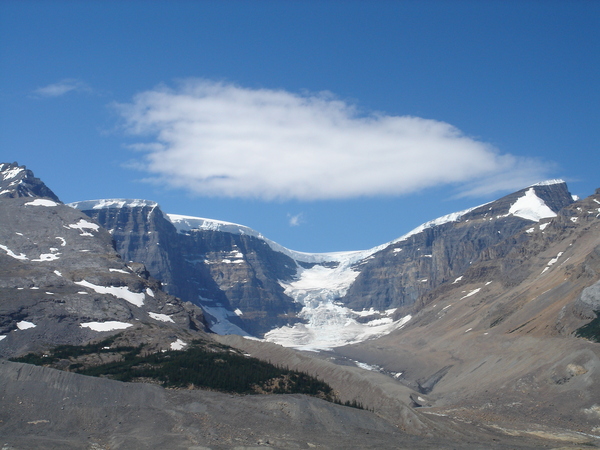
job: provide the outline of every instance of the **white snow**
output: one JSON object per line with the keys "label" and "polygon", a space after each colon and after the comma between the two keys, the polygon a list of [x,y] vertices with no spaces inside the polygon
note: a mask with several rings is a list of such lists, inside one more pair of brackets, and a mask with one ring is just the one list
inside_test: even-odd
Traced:
{"label": "white snow", "polygon": [[109,271],[112,272],[116,272],[125,274],[129,274],[130,273],[126,271],[121,269],[109,268]]}
{"label": "white snow", "polygon": [[92,210],[113,208],[134,207],[141,207],[148,206],[154,208],[158,206],[157,202],[141,199],[102,199],[98,200],[92,200],[69,203],[68,206],[81,210]]}
{"label": "white snow", "polygon": [[146,294],[149,296],[154,298],[155,296],[155,295],[152,289],[148,288],[146,290]]}
{"label": "white snow", "polygon": [[243,313],[238,307],[234,312],[236,315],[241,316],[243,315]]}
{"label": "white snow", "polygon": [[556,257],[550,260],[547,264],[549,266],[551,266],[557,262],[560,257],[561,255],[562,257],[563,252],[559,252]]}
{"label": "white snow", "polygon": [[6,335],[0,335],[0,341],[1,341],[6,338]]}
{"label": "white snow", "polygon": [[354,361],[357,367],[367,370],[372,371],[379,371],[379,367],[377,366],[371,365],[358,361]]}
{"label": "white snow", "polygon": [[166,322],[174,323],[173,319],[169,316],[168,315],[159,313],[149,312],[149,316],[154,319],[159,321]]}
{"label": "white snow", "polygon": [[541,224],[540,223],[539,228],[541,231],[545,230],[545,229],[549,224],[549,222],[545,223]]}
{"label": "white snow", "polygon": [[70,229],[71,228],[80,230],[82,233],[79,235],[84,236],[92,236],[92,234],[88,232],[84,231],[85,230],[89,230],[98,231],[99,227],[99,225],[88,221],[84,219],[80,219],[78,223],[76,224],[69,224]]}
{"label": "white snow", "polygon": [[182,350],[186,345],[187,347],[187,343],[178,338],[175,342],[171,343],[170,346],[171,350]]}
{"label": "white snow", "polygon": [[125,286],[109,286],[107,287],[95,285],[89,282],[83,280],[79,282],[75,282],[75,284],[85,287],[89,288],[100,294],[110,294],[118,298],[120,298],[134,305],[139,307],[143,306],[145,297],[145,293],[136,293],[132,292]]}
{"label": "white snow", "polygon": [[539,222],[541,219],[555,217],[556,213],[549,208],[542,199],[537,196],[533,187],[531,187],[525,192],[524,196],[520,197],[509,209],[509,214],[529,220]]}
{"label": "white snow", "polygon": [[35,328],[36,326],[34,323],[26,321],[21,321],[16,324],[18,329],[20,330],[24,330],[32,328]]}
{"label": "white snow", "polygon": [[[17,167],[2,172],[4,180],[8,180],[15,177],[25,169],[19,168],[21,167]],[[4,165],[2,165],[1,167],[0,165],[0,170],[2,169]]]}
{"label": "white snow", "polygon": [[51,200],[45,199],[36,199],[36,200],[24,204],[25,206],[32,205],[30,206],[35,206],[54,207],[59,205],[55,202]]}
{"label": "white snow", "polygon": [[[336,305],[328,304],[318,306],[316,315],[321,317],[321,320],[306,324],[296,324],[292,327],[286,326],[272,330],[265,335],[265,340],[279,344],[286,347],[291,347],[303,350],[313,351],[326,350],[345,345],[361,342],[365,340],[385,335],[404,326],[411,318],[410,314],[395,322],[388,319],[388,323],[378,324],[360,323],[347,315],[350,310]],[[375,321],[380,322],[381,318]]]}
{"label": "white snow", "polygon": [[551,180],[547,180],[531,185],[534,186],[548,186],[558,184],[562,184],[566,182],[562,179],[549,179]]}
{"label": "white snow", "polygon": [[99,332],[106,331],[122,330],[133,326],[132,324],[116,321],[107,321],[105,322],[93,322],[81,323],[79,327],[86,328],[90,328],[91,330]]}
{"label": "white snow", "polygon": [[459,300],[461,300],[465,298],[469,297],[478,293],[481,289],[482,288],[478,288],[471,291],[464,296]]}
{"label": "white snow", "polygon": [[16,254],[6,246],[2,245],[0,245],[0,249],[4,250],[7,254],[9,256],[19,260],[28,260],[27,256],[26,255],[22,253],[19,255]]}
{"label": "white snow", "polygon": [[54,270],[54,273],[58,276],[62,277],[62,273],[60,271],[56,270]]}
{"label": "white snow", "polygon": [[462,280],[463,276],[460,276],[454,280],[452,284],[455,284],[461,280]]}
{"label": "white snow", "polygon": [[166,214],[167,217],[180,233],[184,233],[196,231],[219,231],[233,234],[253,236],[264,241],[274,250],[285,254],[298,261],[313,263],[336,261],[343,259],[353,259],[354,263],[386,247],[387,245],[364,251],[335,252],[325,253],[306,253],[290,250],[266,238],[260,233],[248,227],[234,223],[204,218],[173,214]]}
{"label": "white snow", "polygon": [[63,247],[66,246],[66,240],[62,237],[56,237],[57,240],[58,238],[61,242],[61,246]]}
{"label": "white snow", "polygon": [[48,253],[46,254],[41,254],[39,258],[37,259],[33,259],[30,261],[38,262],[42,262],[49,261],[58,260],[61,253]]}
{"label": "white snow", "polygon": [[542,272],[542,274],[546,272],[550,267],[556,263],[561,256],[562,256],[563,252],[559,252],[556,257],[551,259],[547,264],[547,265]]}

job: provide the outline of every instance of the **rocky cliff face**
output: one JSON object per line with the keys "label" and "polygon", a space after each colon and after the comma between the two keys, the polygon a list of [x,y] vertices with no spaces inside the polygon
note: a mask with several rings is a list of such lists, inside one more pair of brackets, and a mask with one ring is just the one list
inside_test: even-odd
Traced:
{"label": "rocky cliff face", "polygon": [[[40,350],[59,344],[81,344],[97,338],[123,331],[130,334],[132,343],[149,343],[156,347],[167,348],[179,339],[188,340],[205,327],[201,310],[161,291],[159,283],[150,278],[141,263],[125,263],[113,248],[111,235],[97,223],[81,212],[47,197],[21,196],[23,183],[13,184],[15,191],[0,199],[0,352],[0,356],[10,356]],[[8,180],[15,167],[3,165],[7,172],[0,172]],[[38,185],[39,192],[47,192],[42,185]]]}
{"label": "rocky cliff face", "polygon": [[503,241],[507,251],[512,243],[506,239],[543,218],[551,217],[564,207],[572,203],[573,199],[564,182],[554,182],[524,189],[467,212],[439,220],[439,225],[434,222],[388,246],[362,262],[358,268],[360,273],[341,302],[354,309],[368,308],[383,309],[412,305],[419,297],[446,282],[451,282],[462,275],[479,258],[482,251]]}
{"label": "rocky cliff face", "polygon": [[[396,240],[367,251],[336,254],[302,254],[284,248],[246,227],[207,219],[163,214],[155,203],[141,200],[103,200],[73,204],[110,230],[115,240],[118,251],[125,259],[143,262],[153,276],[161,280],[168,292],[202,306],[210,321],[212,329],[218,333],[253,334],[259,336],[269,333],[270,339],[289,344],[279,331],[300,336],[300,340],[307,341],[306,335],[323,334],[323,327],[350,321],[357,326],[354,335],[368,337],[374,326],[389,321],[387,311],[400,307],[408,312],[419,298],[443,284],[459,278],[480,256],[483,251],[504,241],[505,252],[513,245],[508,238],[543,219],[555,216],[560,209],[573,202],[565,183],[559,180],[532,186],[485,205],[437,219],[418,228]],[[339,335],[333,328],[324,334]],[[376,333],[388,331],[378,328]],[[373,313],[364,315],[366,309]]]}
{"label": "rocky cliff face", "polygon": [[[296,272],[296,263],[290,257],[275,251],[262,239],[250,235],[184,226],[176,227],[155,202],[118,199],[78,202],[70,205],[81,210],[98,222],[112,234],[118,252],[124,259],[144,263],[151,275],[161,281],[166,292],[202,306],[213,330],[220,333],[229,333],[261,335],[274,327],[292,324],[298,321],[296,314],[301,307],[285,294],[279,280],[291,279]],[[185,219],[178,215],[175,224],[180,225]]]}

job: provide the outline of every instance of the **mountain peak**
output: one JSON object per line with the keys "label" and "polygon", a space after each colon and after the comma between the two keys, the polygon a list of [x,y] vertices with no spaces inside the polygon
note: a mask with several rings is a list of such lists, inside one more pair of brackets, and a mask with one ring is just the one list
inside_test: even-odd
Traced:
{"label": "mountain peak", "polygon": [[27,169],[26,166],[19,166],[17,162],[11,163],[0,163],[0,197],[8,198],[27,197],[46,197],[58,202],[60,202],[59,198],[39,179],[35,177],[32,171]]}

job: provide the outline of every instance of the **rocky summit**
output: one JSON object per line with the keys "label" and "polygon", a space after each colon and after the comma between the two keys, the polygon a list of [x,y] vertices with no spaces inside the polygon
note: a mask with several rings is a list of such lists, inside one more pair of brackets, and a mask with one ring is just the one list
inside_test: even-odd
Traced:
{"label": "rocky summit", "polygon": [[[598,448],[600,440],[600,190],[585,199],[573,199],[564,181],[552,180],[530,186],[492,202],[430,221],[390,242],[365,251],[322,254],[303,253],[287,249],[247,227],[211,219],[168,214],[150,200],[118,199],[91,200],[65,205],[23,165],[0,163],[0,431],[4,448],[184,448],[207,449],[244,448],[340,448],[471,449]],[[351,408],[302,394],[282,395],[294,376],[290,373],[253,387],[253,397],[200,389],[193,382],[168,388],[148,370],[180,357],[176,373],[186,373],[191,348],[202,342],[208,354],[224,352],[193,372],[235,369],[226,355],[270,361],[279,367],[312,375],[328,385],[338,403],[363,407]],[[93,366],[101,378],[76,374],[84,365]],[[64,352],[75,348],[87,355],[75,361]],[[45,368],[8,360],[20,356]],[[123,379],[112,369],[130,364]]]}

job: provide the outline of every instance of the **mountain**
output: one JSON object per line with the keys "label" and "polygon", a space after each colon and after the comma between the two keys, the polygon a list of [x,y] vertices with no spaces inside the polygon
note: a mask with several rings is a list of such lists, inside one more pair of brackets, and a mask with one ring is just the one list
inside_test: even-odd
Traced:
{"label": "mountain", "polygon": [[[164,214],[156,203],[143,200],[104,200],[64,205],[55,197],[36,194],[52,192],[28,170],[15,164],[0,164],[0,349],[0,430],[5,448],[246,448],[254,446],[277,448],[592,448],[600,446],[600,346],[600,192],[575,202],[561,180],[531,186],[493,202],[431,221],[391,242],[363,251],[311,255],[286,249],[244,226],[214,220]],[[84,344],[102,363],[127,363],[128,354],[114,355],[104,339],[117,337],[128,349],[143,344],[147,357],[173,358],[166,350],[192,347],[197,339],[211,343],[210,351],[243,354],[316,376],[330,385],[340,401],[357,401],[370,411],[360,411],[301,395],[260,395],[248,397],[190,389],[167,389],[148,383],[125,383],[9,361],[5,358],[36,351],[43,365],[54,357],[57,344]],[[265,340],[204,333],[205,323],[218,333],[264,334]],[[52,367],[75,371],[78,365],[60,358]],[[195,301],[189,303],[162,291],[163,287]]]}
{"label": "mountain", "polygon": [[[543,219],[555,216],[560,209],[572,203],[573,199],[563,180],[553,180],[529,187],[482,206],[443,217],[427,223],[393,241],[365,251],[313,254],[289,250],[266,238],[256,231],[240,225],[203,218],[164,214],[156,203],[143,200],[116,199],[77,202],[72,205],[96,220],[112,233],[119,253],[126,259],[143,262],[153,277],[161,280],[168,292],[201,306],[209,319],[213,331],[222,334],[249,334],[287,345],[306,348],[330,348],[384,334],[404,324],[414,303],[423,295],[443,284],[461,276],[483,251]],[[392,320],[391,315],[398,308],[406,313],[402,320]]]}
{"label": "mountain", "polygon": [[189,341],[205,331],[204,318],[201,310],[190,303],[185,303],[161,290],[160,283],[150,277],[141,263],[125,263],[114,250],[112,236],[97,223],[81,212],[61,203],[47,187],[29,171],[14,164],[0,164],[0,177],[3,181],[0,203],[0,305],[0,356],[9,356],[43,350],[58,344],[81,344],[100,337],[124,331],[132,343],[139,343],[142,335],[146,335],[151,346],[165,348]]}
{"label": "mountain", "polygon": [[0,198],[35,197],[46,197],[56,202],[60,202],[57,196],[39,179],[34,176],[33,172],[29,170],[24,166],[20,166],[16,163],[0,163]]}
{"label": "mountain", "polygon": [[374,340],[336,349],[336,355],[361,362],[372,369],[396,378],[399,382],[420,392],[412,400],[431,414],[439,414],[458,420],[499,427],[517,435],[535,434],[558,438],[561,432],[573,439],[573,432],[578,432],[583,439],[600,433],[600,415],[598,411],[600,368],[600,329],[597,318],[600,302],[600,189],[594,195],[566,206],[554,217],[533,225],[480,253],[478,261],[469,266],[460,279],[442,285],[421,297],[414,306],[412,319],[403,329]]}

